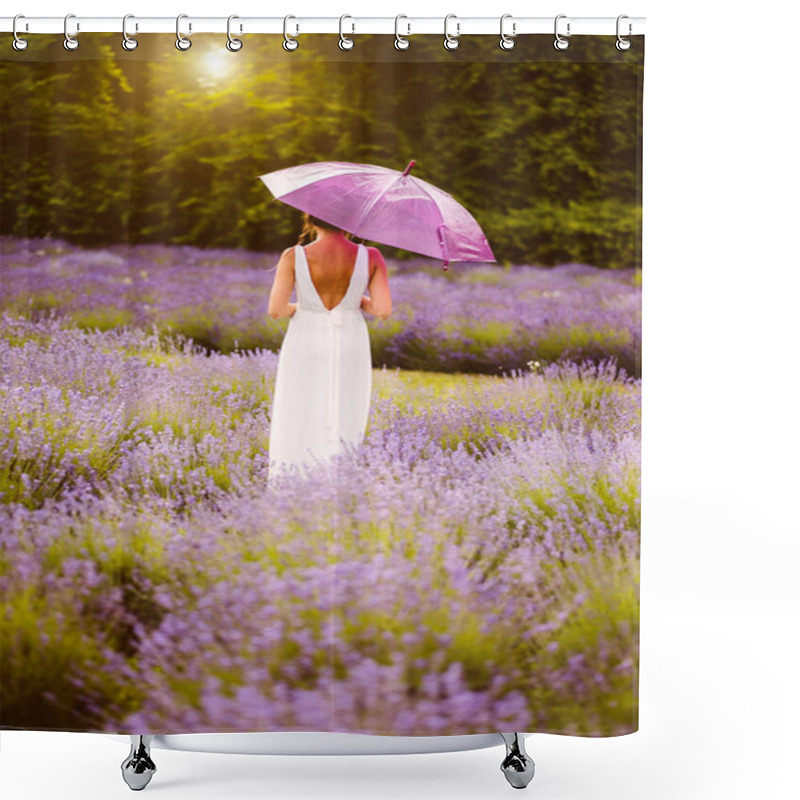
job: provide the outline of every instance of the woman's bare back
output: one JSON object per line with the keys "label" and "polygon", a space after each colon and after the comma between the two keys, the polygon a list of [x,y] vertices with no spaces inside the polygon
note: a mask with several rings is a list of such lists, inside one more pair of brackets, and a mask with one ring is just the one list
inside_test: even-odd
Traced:
{"label": "woman's bare back", "polygon": [[[348,289],[355,265],[359,246],[349,240],[345,242],[327,243],[315,242],[303,247],[312,281],[323,304],[329,309],[333,308],[342,301]],[[371,279],[376,265],[369,263],[369,279]],[[367,248],[371,263],[372,259],[369,252],[372,248]]]}

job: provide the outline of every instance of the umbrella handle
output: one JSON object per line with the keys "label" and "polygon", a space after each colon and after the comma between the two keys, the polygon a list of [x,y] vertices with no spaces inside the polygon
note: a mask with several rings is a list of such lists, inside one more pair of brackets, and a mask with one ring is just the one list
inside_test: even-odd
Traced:
{"label": "umbrella handle", "polygon": [[437,226],[437,231],[439,242],[443,255],[443,270],[447,272],[450,259],[450,252],[445,233],[447,227],[444,223]]}

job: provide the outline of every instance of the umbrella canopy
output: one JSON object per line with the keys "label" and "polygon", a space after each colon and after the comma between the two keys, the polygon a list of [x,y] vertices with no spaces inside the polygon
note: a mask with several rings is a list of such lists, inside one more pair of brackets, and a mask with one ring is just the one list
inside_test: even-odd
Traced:
{"label": "umbrella canopy", "polygon": [[450,261],[496,261],[485,235],[473,216],[449,194],[427,182],[409,174],[416,161],[411,160],[403,172],[376,165],[335,161],[313,162],[282,169],[259,176],[276,199],[328,222],[363,239],[382,243],[443,260],[445,270]]}

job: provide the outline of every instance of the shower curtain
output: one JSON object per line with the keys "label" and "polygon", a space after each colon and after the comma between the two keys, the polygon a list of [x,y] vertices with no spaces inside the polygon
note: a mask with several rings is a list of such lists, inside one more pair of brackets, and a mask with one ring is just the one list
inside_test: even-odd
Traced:
{"label": "shower curtain", "polygon": [[[417,736],[517,731],[589,736],[627,735],[638,729],[641,351],[641,164],[644,37],[620,51],[613,35],[574,37],[563,51],[546,35],[518,35],[513,49],[500,49],[497,35],[466,36],[450,51],[436,35],[413,36],[403,51],[387,35],[355,35],[348,51],[331,35],[300,36],[297,50],[284,50],[282,35],[249,36],[238,53],[226,50],[224,34],[198,34],[183,52],[171,34],[144,34],[135,50],[122,49],[120,34],[83,34],[70,52],[60,36],[34,36],[27,50],[15,51],[6,35],[0,55],[1,169],[2,624],[0,646],[0,727],[5,729],[152,734],[277,731],[324,731]],[[313,288],[328,313],[347,276],[318,246],[317,234],[369,253],[367,280],[384,266],[392,313],[379,315],[357,282],[352,325],[369,337],[369,393],[366,428],[318,467],[270,480],[270,439],[277,371],[289,332],[308,348],[294,316],[272,316],[268,303],[279,273],[295,277],[290,303]],[[315,163],[320,187],[341,164],[395,172],[347,226],[342,222],[373,184],[353,179],[313,208],[267,184],[262,176]],[[331,312],[308,385],[328,393],[328,366],[347,357],[331,346],[339,317]],[[304,211],[346,232],[303,231]],[[393,224],[369,227],[372,207],[396,211]],[[392,194],[413,186],[426,211]],[[350,387],[341,379],[335,389],[346,411]]]}

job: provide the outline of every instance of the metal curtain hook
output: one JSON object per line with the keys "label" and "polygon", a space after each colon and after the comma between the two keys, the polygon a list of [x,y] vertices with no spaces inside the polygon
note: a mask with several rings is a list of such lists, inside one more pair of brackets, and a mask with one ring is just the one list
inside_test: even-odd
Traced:
{"label": "metal curtain hook", "polygon": [[[397,50],[406,50],[410,45],[409,39],[399,36],[398,26],[399,20],[402,18],[409,19],[406,15],[402,14],[395,17],[395,40],[394,45]],[[411,36],[410,23],[407,23],[408,31],[406,36]]]}
{"label": "metal curtain hook", "polygon": [[[354,46],[354,39],[343,36],[343,20],[346,18],[354,19],[348,14],[344,14],[340,16],[339,25],[339,47],[343,50],[351,50]],[[352,33],[355,29],[355,23],[352,23]]]}
{"label": "metal curtain hook", "polygon": [[[28,47],[28,40],[18,37],[16,28],[17,24],[17,19],[22,18],[26,18],[21,13],[14,16],[12,25],[13,39],[12,45],[14,49],[19,51],[24,50]],[[28,29],[28,25],[26,22],[26,30]]]}
{"label": "metal curtain hook", "polygon": [[[621,15],[617,18],[616,27],[616,33],[617,37],[616,46],[618,50],[623,51],[630,49],[632,45],[630,39],[624,38],[620,34],[620,21],[623,19],[629,19],[628,15]],[[632,26],[630,22],[628,24],[628,35],[632,34]]]}
{"label": "metal curtain hook", "polygon": [[513,17],[513,14],[503,14],[500,20],[500,38],[499,47],[503,50],[509,50],[514,48],[516,43],[514,37],[516,34],[516,23],[512,21],[512,31],[511,35],[504,34],[504,22],[506,18]]}
{"label": "metal curtain hook", "polygon": [[[122,48],[128,51],[134,50],[138,46],[138,42],[135,38],[127,36],[126,28],[127,20],[130,18],[134,18],[134,14],[127,14],[123,17],[122,28],[123,39],[121,44]],[[138,32],[138,22],[135,26]]]}
{"label": "metal curtain hook", "polygon": [[457,20],[456,27],[456,33],[454,37],[448,33],[448,22],[450,18],[457,18],[457,14],[449,14],[445,16],[444,25],[444,37],[443,46],[448,50],[454,50],[458,48],[460,43],[458,37],[460,34],[460,22]]}
{"label": "metal curtain hook", "polygon": [[[63,44],[66,50],[74,50],[78,48],[79,44],[78,39],[69,35],[67,30],[69,18],[75,18],[75,14],[70,13],[65,16],[64,21],[64,34],[65,38]],[[79,31],[79,23],[76,23],[76,31]]]}
{"label": "metal curtain hook", "polygon": [[[558,50],[566,50],[569,46],[569,39],[559,34],[558,25],[559,20],[567,17],[567,15],[561,14],[555,17],[554,30],[555,36],[554,47]],[[567,21],[567,31],[566,36],[569,37],[570,33],[570,23]]]}
{"label": "metal curtain hook", "polygon": [[[299,46],[299,41],[296,39],[288,36],[287,29],[287,21],[290,19],[297,19],[292,15],[285,15],[283,29],[284,36],[284,40],[282,44],[283,48],[288,51],[295,51]],[[296,32],[299,33],[299,25],[296,24]]]}
{"label": "metal curtain hook", "polygon": [[[180,19],[188,17],[188,14],[179,14],[176,20],[176,32],[177,36],[176,43],[176,48],[182,51],[186,51],[190,48],[192,43],[190,39],[183,37],[180,31]],[[189,31],[191,34],[191,21],[189,24]]]}
{"label": "metal curtain hook", "polygon": [[243,45],[242,41],[231,36],[231,22],[234,18],[239,19],[238,15],[229,15],[227,22],[227,37],[226,48],[232,52],[236,52],[242,49]]}

